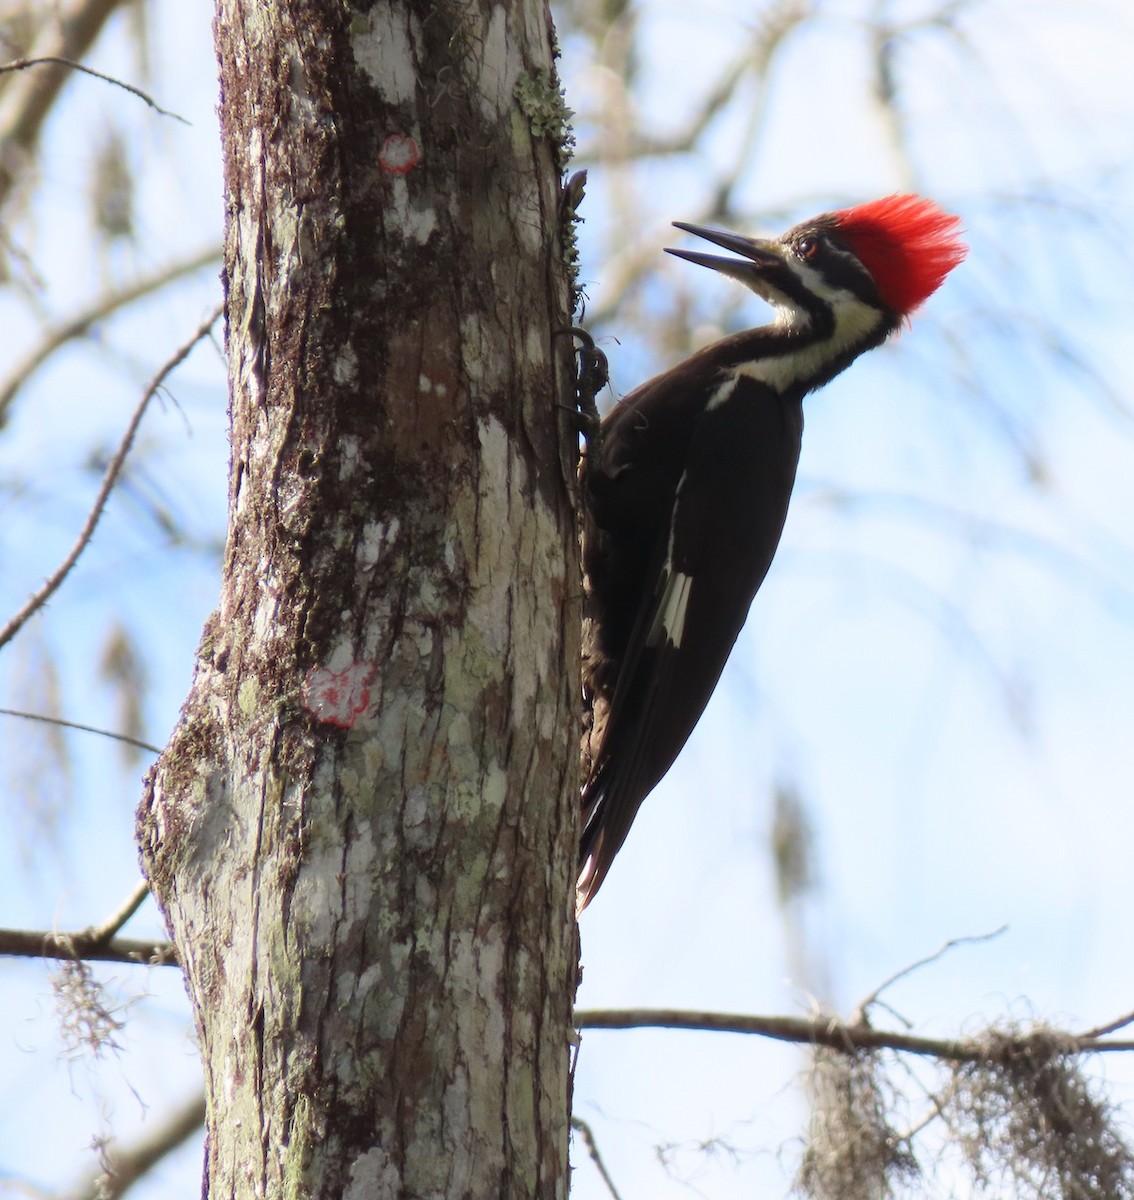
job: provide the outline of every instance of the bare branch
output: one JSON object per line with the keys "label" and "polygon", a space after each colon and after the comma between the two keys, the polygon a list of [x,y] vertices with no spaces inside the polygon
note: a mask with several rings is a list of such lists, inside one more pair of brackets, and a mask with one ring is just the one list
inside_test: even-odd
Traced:
{"label": "bare branch", "polygon": [[109,291],[92,304],[48,331],[41,341],[13,369],[0,385],[0,425],[4,422],[18,392],[32,374],[61,346],[86,334],[93,325],[105,319],[118,310],[143,298],[177,279],[207,266],[220,258],[220,246],[210,246],[197,251],[181,260],[166,266],[117,290]]}
{"label": "bare branch", "polygon": [[68,961],[111,961],[152,965],[177,965],[176,955],[171,943],[119,938],[114,937],[136,912],[149,894],[149,884],[144,880],[139,880],[129,897],[105,922],[80,932],[70,933],[12,930],[0,930],[0,955],[30,957],[52,957]]}
{"label": "bare branch", "polygon": [[197,1094],[169,1113],[161,1125],[132,1145],[124,1147],[113,1144],[107,1147],[104,1169],[97,1170],[65,1193],[69,1200],[116,1200],[124,1194],[158,1163],[201,1130],[206,1114],[204,1094]]}
{"label": "bare branch", "polygon": [[149,894],[150,890],[148,882],[142,878],[137,884],[129,897],[109,919],[99,926],[92,926],[86,931],[86,935],[100,944],[105,944],[111,941],[118,932],[138,910]]}
{"label": "bare branch", "polygon": [[971,944],[989,941],[1002,936],[1007,930],[1007,925],[1003,925],[998,928],[985,934],[961,936],[948,939],[934,952],[905,966],[884,980],[867,996],[858,1004],[851,1018],[852,1025],[865,1024],[868,1010],[876,1004],[882,992],[901,979],[921,968],[937,961],[950,951],[960,945]]}
{"label": "bare branch", "polygon": [[95,734],[124,743],[154,754],[162,752],[160,748],[142,740],[120,733],[47,715],[5,708],[0,708],[0,715],[14,717]]}
{"label": "bare branch", "polygon": [[[605,1029],[660,1028],[750,1034],[793,1043],[827,1047],[848,1054],[881,1049],[958,1062],[984,1062],[989,1054],[987,1038],[935,1039],[876,1029],[863,1023],[844,1022],[829,1016],[811,1018],[656,1009],[584,1010],[574,1014],[577,1029]],[[1134,1052],[1134,1041],[1107,1041],[1099,1038],[1064,1035],[1069,1053]],[[1043,1026],[1014,1036],[1010,1044],[1011,1049],[1024,1055],[1038,1038],[1049,1042],[1053,1031]],[[1008,1043],[999,1042],[1002,1054]]]}
{"label": "bare branch", "polygon": [[[14,184],[31,156],[43,125],[65,81],[71,74],[67,67],[49,64],[42,70],[23,72],[13,75],[0,94],[0,145],[4,151],[0,164],[0,208],[5,204]],[[56,58],[72,61],[80,60],[88,51],[112,13],[120,6],[122,0],[76,0],[61,10],[55,20],[46,22],[29,58]]]}
{"label": "bare branch", "polygon": [[[695,150],[708,127],[724,108],[735,100],[741,84],[753,79],[760,90],[760,97],[751,107],[753,112],[762,114],[765,83],[771,63],[787,37],[813,15],[813,6],[806,0],[782,0],[761,16],[759,24],[738,55],[716,75],[714,83],[698,102],[680,130],[661,135],[638,127],[631,128],[615,139],[609,137],[610,131],[604,120],[600,125],[599,140],[596,145],[580,147],[577,157],[581,160],[606,162],[613,158],[621,160],[682,155]],[[751,145],[746,137],[746,149]]]}
{"label": "bare branch", "polygon": [[145,391],[135,410],[117,451],[107,467],[101,486],[85,523],[73,547],[57,569],[0,631],[0,648],[7,644],[34,613],[39,610],[61,585],[89,543],[126,459],[148,404],[167,378],[189,355],[196,345],[208,335],[224,308],[218,305],[187,342],[182,345],[159,371]]}
{"label": "bare branch", "polygon": [[174,946],[170,942],[138,939],[116,938],[103,943],[86,932],[62,933],[40,931],[0,929],[0,957],[49,958],[65,960],[102,961],[151,966],[179,966]]}
{"label": "bare branch", "polygon": [[0,74],[37,66],[52,65],[60,66],[86,74],[116,86],[138,97],[160,115],[172,118],[186,125],[192,124],[188,120],[173,112],[166,110],[160,106],[146,93],[137,87],[78,62],[57,55],[46,55],[33,58],[19,59],[0,65]]}
{"label": "bare branch", "polygon": [[587,1149],[589,1155],[607,1188],[613,1200],[621,1200],[620,1195],[607,1169],[599,1151],[595,1137],[589,1124],[577,1116],[571,1116],[571,1126],[581,1137]]}
{"label": "bare branch", "polygon": [[1087,1031],[1077,1036],[1076,1041],[1094,1040],[1105,1036],[1134,1023],[1134,1012],[1130,1012],[1110,1022]]}

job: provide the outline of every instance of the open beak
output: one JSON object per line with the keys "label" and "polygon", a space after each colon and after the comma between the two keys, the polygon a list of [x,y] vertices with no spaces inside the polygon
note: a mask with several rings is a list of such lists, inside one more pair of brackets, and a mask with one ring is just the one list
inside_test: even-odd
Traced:
{"label": "open beak", "polygon": [[747,238],[733,233],[682,222],[672,222],[675,227],[742,256],[741,258],[730,258],[681,249],[666,248],[666,252],[680,258],[719,272],[759,292],[757,280],[783,265],[783,249],[780,243],[771,240]]}

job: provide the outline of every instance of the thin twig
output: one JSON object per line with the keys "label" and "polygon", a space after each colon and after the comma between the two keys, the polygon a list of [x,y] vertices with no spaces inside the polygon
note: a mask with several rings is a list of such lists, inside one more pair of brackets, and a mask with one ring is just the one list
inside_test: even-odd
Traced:
{"label": "thin twig", "polygon": [[172,118],[190,127],[192,123],[180,115],[162,108],[147,93],[132,85],[78,62],[61,56],[46,55],[36,57],[19,59],[0,65],[0,74],[21,70],[34,66],[47,65],[62,66],[92,76],[122,89],[139,98],[160,115]]}
{"label": "thin twig", "polygon": [[900,1132],[898,1140],[903,1143],[910,1143],[916,1135],[940,1118],[952,1132],[947,1101],[951,1101],[958,1088],[957,1076],[952,1074],[944,1091],[944,1096],[931,1091],[926,1094],[930,1105],[921,1117]]}
{"label": "thin twig", "polygon": [[120,930],[138,910],[149,894],[150,890],[148,882],[143,878],[137,884],[131,894],[109,919],[99,926],[92,926],[86,932],[86,936],[100,944],[108,944]]}
{"label": "thin twig", "polygon": [[0,425],[4,421],[19,390],[33,373],[61,346],[87,333],[91,326],[105,319],[118,310],[148,295],[176,279],[201,269],[220,258],[222,251],[219,246],[209,246],[151,274],[136,280],[120,289],[108,292],[87,307],[48,330],[42,340],[15,367],[0,386]]}
{"label": "thin twig", "polygon": [[90,541],[129,452],[147,406],[167,378],[189,355],[197,344],[207,336],[224,309],[219,304],[186,343],[182,345],[160,370],[151,382],[137,405],[117,450],[107,467],[101,486],[85,523],[73,547],[57,569],[0,631],[0,648],[7,644],[33,614],[41,608],[60,586]]}
{"label": "thin twig", "polygon": [[[989,1044],[980,1038],[936,1039],[875,1029],[868,1025],[826,1017],[812,1018],[666,1010],[641,1009],[637,1010],[588,1010],[576,1012],[574,1022],[577,1029],[605,1029],[660,1028],[756,1035],[787,1042],[826,1047],[845,1053],[884,1049],[958,1062],[977,1062],[987,1060]],[[1113,1041],[1067,1036],[1068,1052],[1081,1053],[1134,1052],[1134,1041]],[[1025,1033],[1000,1044],[1027,1051],[1032,1042],[1032,1035]],[[1051,1037],[1050,1028],[1036,1032],[1049,1044]]]}
{"label": "thin twig", "polygon": [[1130,1012],[1113,1021],[1076,1036],[1076,1041],[1098,1039],[1134,1023],[1134,1012]]}
{"label": "thin twig", "polygon": [[36,721],[61,727],[94,734],[118,741],[156,755],[161,753],[161,748],[142,740],[128,735],[81,723],[70,721],[57,717],[0,707],[0,715]]}
{"label": "thin twig", "polygon": [[596,1140],[590,1125],[581,1118],[572,1115],[571,1120],[571,1127],[581,1136],[591,1159],[608,1189],[613,1200],[621,1200],[620,1195],[606,1167],[598,1148]]}
{"label": "thin twig", "polygon": [[115,938],[107,942],[100,942],[85,932],[63,933],[44,931],[0,929],[0,956],[32,958],[48,958],[77,961],[104,961],[153,966],[179,966],[175,948],[171,942],[139,939]]}
{"label": "thin twig", "polygon": [[1009,926],[1003,925],[998,928],[985,934],[960,936],[946,940],[935,952],[907,965],[883,981],[866,997],[857,1006],[851,1020],[851,1024],[866,1024],[866,1013],[878,1000],[881,993],[898,981],[917,970],[938,960],[951,950],[959,945],[985,942],[1003,935]]}
{"label": "thin twig", "polygon": [[[4,148],[4,159],[0,169],[0,208],[7,204],[17,180],[29,172],[40,132],[67,79],[72,76],[68,69],[48,67],[44,69],[18,71],[11,75],[0,92],[0,143]],[[56,5],[58,19],[41,23],[36,39],[26,56],[30,59],[55,57],[76,63],[84,58],[112,15],[121,5],[121,0],[60,0]]]}

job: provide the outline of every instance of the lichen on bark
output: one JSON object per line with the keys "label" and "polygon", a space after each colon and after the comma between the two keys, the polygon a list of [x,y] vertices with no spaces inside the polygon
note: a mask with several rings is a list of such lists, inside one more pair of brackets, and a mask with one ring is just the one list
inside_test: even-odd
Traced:
{"label": "lichen on bark", "polygon": [[206,1186],[214,1196],[565,1196],[570,1018],[576,958],[573,913],[579,583],[566,464],[575,453],[558,405],[568,395],[569,345],[554,332],[568,323],[555,147],[545,137],[515,134],[516,80],[551,68],[551,25],[543,4],[379,5],[351,16],[339,4],[219,0],[216,24],[226,185],[226,292],[232,438],[229,533],[219,608],[203,637],[193,686],[170,744],[151,775],[138,819],[143,861],[187,968],[210,1098]]}

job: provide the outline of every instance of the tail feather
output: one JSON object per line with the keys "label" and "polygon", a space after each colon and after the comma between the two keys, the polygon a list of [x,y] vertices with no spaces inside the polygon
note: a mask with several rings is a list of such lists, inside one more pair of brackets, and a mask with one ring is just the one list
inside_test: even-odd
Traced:
{"label": "tail feather", "polygon": [[577,912],[582,912],[600,888],[617,853],[625,841],[642,802],[657,783],[656,765],[663,760],[666,769],[680,746],[669,756],[659,756],[656,751],[657,733],[662,724],[658,719],[658,705],[665,698],[672,671],[672,653],[651,653],[644,657],[649,660],[637,681],[637,695],[622,695],[623,703],[612,707],[613,719],[606,730],[599,756],[582,791],[583,827],[580,842],[580,872],[577,883]]}

